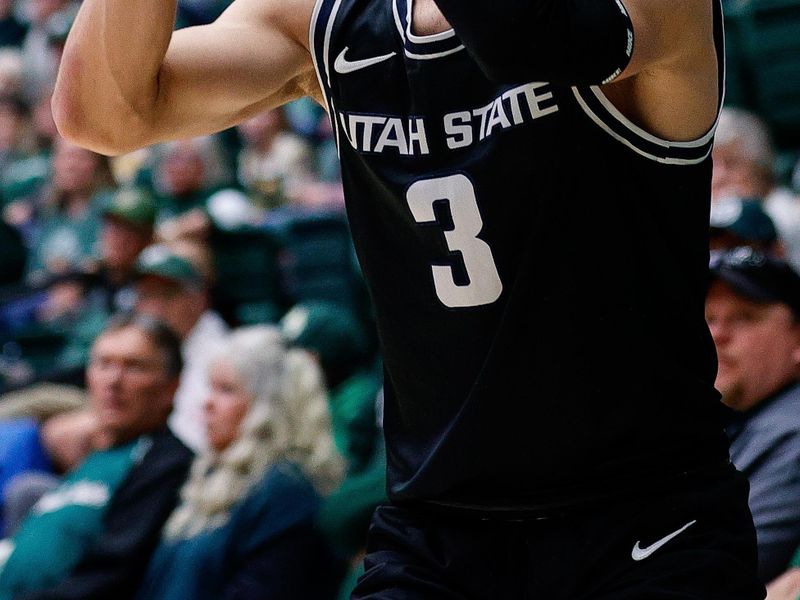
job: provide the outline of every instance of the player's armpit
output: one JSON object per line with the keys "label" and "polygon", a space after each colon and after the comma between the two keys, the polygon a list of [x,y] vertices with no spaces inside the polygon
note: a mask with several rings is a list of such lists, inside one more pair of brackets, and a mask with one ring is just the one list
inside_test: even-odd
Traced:
{"label": "player's armpit", "polygon": [[710,6],[711,0],[569,0],[434,0],[459,36],[489,77],[500,82],[545,81],[574,85],[607,83],[622,75],[628,76],[669,60],[678,54],[694,31],[693,22],[706,19],[706,12],[696,10],[699,5]]}

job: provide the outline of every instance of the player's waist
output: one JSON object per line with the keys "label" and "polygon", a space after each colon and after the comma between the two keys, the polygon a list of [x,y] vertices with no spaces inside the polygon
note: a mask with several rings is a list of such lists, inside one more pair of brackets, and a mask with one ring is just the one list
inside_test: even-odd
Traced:
{"label": "player's waist", "polygon": [[434,513],[447,517],[470,520],[531,521],[558,518],[596,509],[602,506],[623,501],[660,497],[667,493],[727,478],[734,474],[735,468],[727,457],[690,469],[677,472],[653,474],[634,479],[622,485],[589,487],[585,489],[576,488],[570,493],[560,492],[549,497],[545,494],[539,497],[486,500],[456,500],[447,498],[427,499],[393,500],[393,503],[417,510]]}

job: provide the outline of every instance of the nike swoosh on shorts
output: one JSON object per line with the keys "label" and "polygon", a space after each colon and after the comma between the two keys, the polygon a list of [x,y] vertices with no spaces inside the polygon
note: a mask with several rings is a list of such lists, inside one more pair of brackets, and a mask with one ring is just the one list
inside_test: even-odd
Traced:
{"label": "nike swoosh on shorts", "polygon": [[631,556],[634,561],[640,561],[647,558],[667,543],[682,533],[698,521],[694,520],[685,525],[681,528],[675,531],[645,548],[640,548],[640,541],[637,541],[632,550]]}

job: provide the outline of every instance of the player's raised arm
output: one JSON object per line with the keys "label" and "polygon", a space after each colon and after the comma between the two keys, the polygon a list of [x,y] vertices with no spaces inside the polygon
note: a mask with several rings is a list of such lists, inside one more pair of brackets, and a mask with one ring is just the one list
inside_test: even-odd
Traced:
{"label": "player's raised arm", "polygon": [[690,44],[691,38],[704,35],[710,20],[710,0],[491,0],[434,0],[467,47],[488,75],[498,81],[523,81],[536,80],[570,84],[602,84],[680,58],[680,54],[696,51]]}
{"label": "player's raised arm", "polygon": [[117,154],[163,140],[207,134],[224,129],[261,110],[306,94],[314,78],[313,65],[305,44],[313,2],[308,0],[237,0],[211,25],[181,29],[174,32],[176,0],[85,0],[68,38],[58,76],[53,101],[54,114],[59,131],[74,142],[105,154]]}

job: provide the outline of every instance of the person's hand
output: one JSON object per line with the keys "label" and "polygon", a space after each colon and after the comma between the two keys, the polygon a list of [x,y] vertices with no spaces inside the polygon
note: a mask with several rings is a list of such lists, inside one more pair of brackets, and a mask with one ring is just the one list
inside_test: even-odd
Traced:
{"label": "person's hand", "polygon": [[38,310],[37,317],[44,322],[53,322],[60,318],[65,317],[71,314],[77,314],[82,306],[84,299],[84,288],[79,282],[73,281],[65,281],[51,285],[48,291],[46,300],[42,307]]}
{"label": "person's hand", "polygon": [[771,582],[767,587],[767,596],[766,600],[798,600],[800,597],[800,568],[792,568]]}

